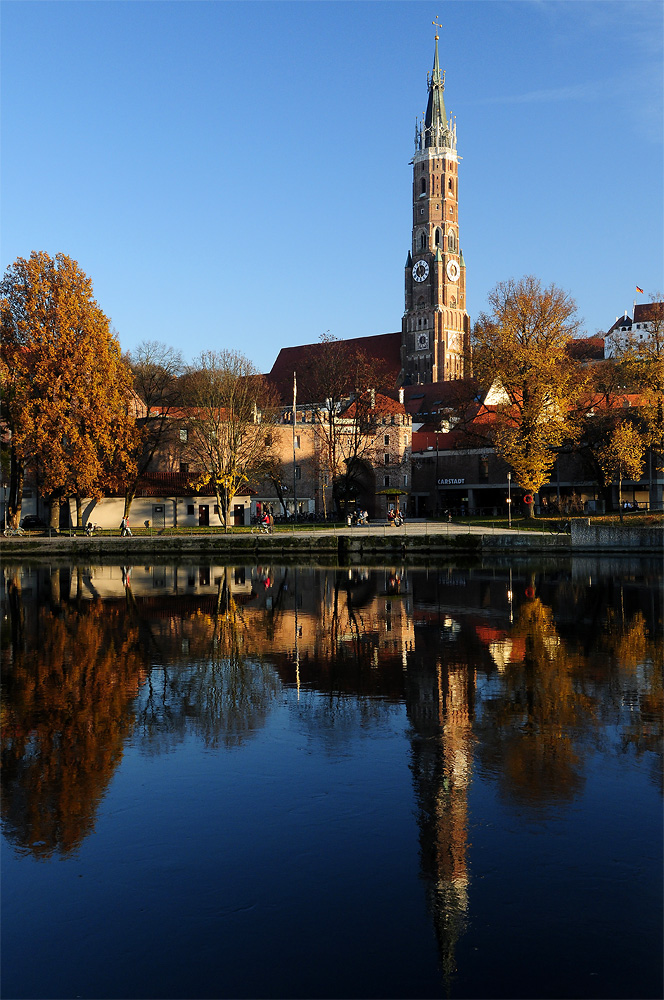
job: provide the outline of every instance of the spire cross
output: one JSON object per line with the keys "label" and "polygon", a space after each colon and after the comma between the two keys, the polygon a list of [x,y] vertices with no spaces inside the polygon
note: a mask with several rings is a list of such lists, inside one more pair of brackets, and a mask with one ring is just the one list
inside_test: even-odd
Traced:
{"label": "spire cross", "polygon": [[[437,15],[436,18],[432,23],[436,28],[437,29],[441,29],[442,25],[438,23],[437,19]],[[436,40],[440,39],[439,38],[439,36],[437,32],[435,36]]]}

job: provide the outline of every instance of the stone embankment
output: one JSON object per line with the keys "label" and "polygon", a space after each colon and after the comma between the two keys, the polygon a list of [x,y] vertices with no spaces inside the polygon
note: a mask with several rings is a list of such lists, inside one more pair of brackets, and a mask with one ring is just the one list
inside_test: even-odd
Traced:
{"label": "stone embankment", "polygon": [[586,552],[598,554],[626,552],[643,555],[664,555],[664,530],[661,526],[647,527],[593,524],[584,519],[572,522],[571,535],[553,535],[525,531],[491,530],[455,525],[439,531],[437,525],[412,523],[404,530],[385,531],[377,526],[367,530],[277,532],[272,536],[249,534],[144,535],[131,537],[101,536],[18,537],[2,540],[2,559],[40,560],[57,558],[96,561],[108,559],[129,563],[138,559],[226,558],[248,562],[282,559],[310,562],[355,562],[360,558],[402,557],[439,558],[450,554],[481,556],[547,554],[556,556]]}

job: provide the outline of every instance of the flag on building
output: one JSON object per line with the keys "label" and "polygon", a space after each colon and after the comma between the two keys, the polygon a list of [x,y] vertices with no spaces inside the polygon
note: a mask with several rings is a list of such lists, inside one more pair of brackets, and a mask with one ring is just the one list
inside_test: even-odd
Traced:
{"label": "flag on building", "polygon": [[640,287],[637,284],[636,289],[637,293],[642,294],[644,294],[644,290]]}

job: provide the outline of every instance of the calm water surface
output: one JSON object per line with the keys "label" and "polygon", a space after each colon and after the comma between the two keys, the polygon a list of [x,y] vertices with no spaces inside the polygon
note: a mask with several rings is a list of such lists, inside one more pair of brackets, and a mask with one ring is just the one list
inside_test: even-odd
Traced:
{"label": "calm water surface", "polygon": [[2,996],[7,998],[482,997],[650,998],[662,996],[662,563],[645,559],[350,569],[196,565],[5,567],[2,618]]}

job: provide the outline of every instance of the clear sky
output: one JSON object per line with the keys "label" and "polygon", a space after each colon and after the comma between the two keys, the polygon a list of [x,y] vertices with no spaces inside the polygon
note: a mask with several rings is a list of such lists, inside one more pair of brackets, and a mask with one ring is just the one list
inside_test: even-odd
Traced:
{"label": "clear sky", "polygon": [[639,284],[647,296],[663,289],[663,5],[659,2],[447,0],[434,3],[406,2],[10,2],[2,4],[2,269],[36,249],[73,256],[93,280],[96,297],[128,350],[149,338],[180,347],[188,361],[204,348],[238,348],[263,370],[269,370],[281,347],[313,342],[325,331],[342,338],[398,331],[403,310],[404,265],[411,237],[411,166],[415,119],[426,107],[426,82],[433,58],[433,18],[439,16],[441,65],[446,71],[446,108],[456,116],[460,167],[460,236],[467,267],[468,309],[474,320],[496,282],[530,273],[567,289],[576,299],[588,334],[608,329],[617,315],[631,308]]}

